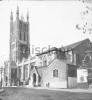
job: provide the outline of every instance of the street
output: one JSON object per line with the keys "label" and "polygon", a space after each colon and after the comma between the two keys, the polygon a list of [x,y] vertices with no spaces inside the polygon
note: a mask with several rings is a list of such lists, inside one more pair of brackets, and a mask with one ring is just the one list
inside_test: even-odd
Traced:
{"label": "street", "polygon": [[90,93],[74,93],[70,92],[58,91],[53,90],[39,89],[24,88],[20,87],[8,87],[3,89],[5,90],[5,91],[1,93],[0,94],[0,100],[92,100],[92,94]]}

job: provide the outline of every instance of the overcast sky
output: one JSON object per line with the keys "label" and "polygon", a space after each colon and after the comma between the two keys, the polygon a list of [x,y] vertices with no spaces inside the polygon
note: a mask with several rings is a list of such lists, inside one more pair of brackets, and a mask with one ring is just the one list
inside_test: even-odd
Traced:
{"label": "overcast sky", "polygon": [[23,14],[25,18],[26,16],[27,10],[29,11],[30,21],[30,42],[31,46],[30,50],[32,51],[33,48],[40,47],[47,47],[48,49],[48,45],[51,45],[51,47],[55,46],[56,47],[60,47],[66,45],[82,40],[86,38],[90,38],[91,41],[92,39],[92,35],[87,34],[83,34],[82,31],[77,30],[75,26],[77,25],[75,24],[81,23],[81,16],[80,12],[85,8],[82,7],[84,7],[82,3],[78,1],[74,1],[70,0],[71,1],[36,1],[22,2],[0,2],[0,66],[2,65],[4,60],[8,60],[9,56],[9,44],[10,26],[10,13],[12,9],[14,15],[14,19],[15,19],[17,6],[18,4],[20,11],[20,18]]}

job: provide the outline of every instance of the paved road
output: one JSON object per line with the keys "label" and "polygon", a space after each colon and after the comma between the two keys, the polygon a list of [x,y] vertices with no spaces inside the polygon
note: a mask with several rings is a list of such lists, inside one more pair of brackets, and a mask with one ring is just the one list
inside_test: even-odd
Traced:
{"label": "paved road", "polygon": [[49,90],[41,89],[33,89],[27,88],[15,87],[11,87],[9,88],[4,88],[5,90],[5,92],[0,93],[0,100],[92,100],[92,93],[77,93],[73,92],[75,93],[60,91]]}

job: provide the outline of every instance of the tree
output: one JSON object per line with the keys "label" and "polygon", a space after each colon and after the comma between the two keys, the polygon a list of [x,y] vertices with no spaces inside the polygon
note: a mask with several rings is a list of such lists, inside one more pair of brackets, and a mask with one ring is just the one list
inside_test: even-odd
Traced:
{"label": "tree", "polygon": [[76,25],[76,29],[81,30],[84,34],[87,33],[92,34],[92,0],[79,0],[83,3],[83,7],[84,7],[82,12],[81,13],[81,20],[82,22],[81,23]]}

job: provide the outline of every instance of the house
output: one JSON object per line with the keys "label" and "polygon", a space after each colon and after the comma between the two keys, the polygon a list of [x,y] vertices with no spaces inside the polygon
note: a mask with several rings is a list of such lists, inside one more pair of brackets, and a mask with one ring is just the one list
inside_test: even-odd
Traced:
{"label": "house", "polygon": [[92,49],[92,45],[89,39],[84,39],[86,40],[83,40],[73,44],[59,48],[54,48],[56,47],[51,48],[51,49],[44,52],[36,55],[36,59],[38,59],[36,63],[35,62],[35,66],[32,66],[30,70],[30,86],[40,86],[45,87],[62,88],[76,88],[78,84],[77,83],[77,69],[82,65],[83,59],[86,53],[84,52],[90,49]]}

